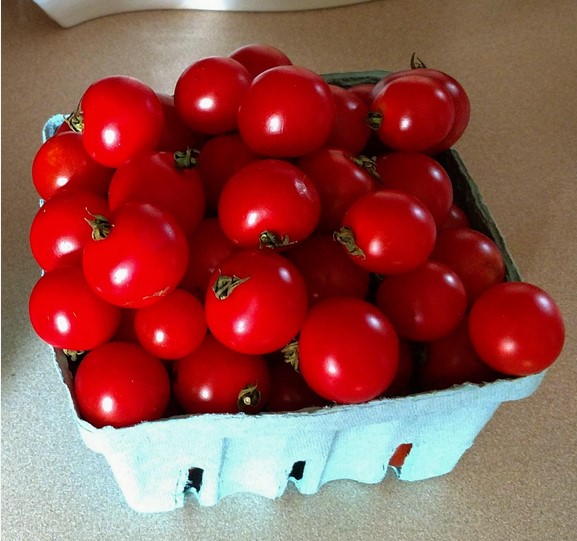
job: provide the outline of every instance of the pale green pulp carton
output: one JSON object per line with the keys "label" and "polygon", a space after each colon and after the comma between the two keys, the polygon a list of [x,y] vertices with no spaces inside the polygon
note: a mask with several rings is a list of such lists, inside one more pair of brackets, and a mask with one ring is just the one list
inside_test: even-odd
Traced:
{"label": "pale green pulp carton", "polygon": [[[402,467],[393,469],[401,481],[416,481],[446,474],[451,471],[501,404],[527,397],[536,391],[546,372],[524,377],[504,379],[482,385],[466,384],[441,391],[422,393],[400,398],[374,400],[364,404],[331,406],[288,413],[232,414],[209,414],[180,416],[118,429],[110,427],[96,428],[79,417],[74,400],[72,378],[65,355],[56,349],[54,358],[64,382],[70,390],[70,403],[81,435],[88,448],[104,455],[129,506],[140,512],[162,512],[181,507],[189,498],[204,506],[216,505],[224,496],[236,493],[251,493],[273,498],[281,496],[290,481],[302,494],[314,494],[327,482],[348,479],[364,483],[380,483],[387,473],[391,456],[400,444],[411,443],[412,447]],[[457,152],[450,150],[437,157],[452,179],[456,201],[467,213],[473,226],[493,238],[504,254],[508,280],[519,280],[520,276],[497,227]],[[328,82],[345,86],[378,81],[386,72],[372,71],[324,75]],[[43,138],[52,136],[65,117],[57,115],[46,122]]]}

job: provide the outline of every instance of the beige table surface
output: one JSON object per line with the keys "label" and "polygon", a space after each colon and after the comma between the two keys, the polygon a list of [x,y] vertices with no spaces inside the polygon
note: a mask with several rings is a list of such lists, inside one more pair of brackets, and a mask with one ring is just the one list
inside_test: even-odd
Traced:
{"label": "beige table surface", "polygon": [[[577,205],[577,5],[574,0],[540,1],[385,0],[319,11],[283,13],[238,13],[187,11],[150,11],[106,17],[64,30],[28,0],[2,1],[2,540],[153,540],[336,539],[567,541],[577,539],[577,462],[576,458],[577,310],[575,271],[577,260],[575,216]],[[95,78],[116,73],[135,75],[161,91],[171,92],[181,70],[198,57],[227,53],[250,42],[269,42],[284,50],[295,62],[320,72],[405,68],[413,50],[430,64],[455,75],[469,90],[473,111],[469,130],[457,146],[493,213],[526,280],[542,286],[556,298],[565,315],[568,335],[565,351],[533,397],[502,405],[454,470],[446,476],[415,483],[402,483],[391,477],[376,486],[341,480],[325,486],[315,496],[302,496],[293,488],[274,502],[257,496],[233,495],[211,509],[192,505],[171,513],[140,515],[127,508],[104,459],[84,447],[73,422],[63,387],[52,366],[45,346],[34,335],[27,320],[27,297],[39,273],[27,249],[28,228],[38,203],[30,179],[30,163],[39,144],[41,125],[50,114],[72,110],[85,86]]]}

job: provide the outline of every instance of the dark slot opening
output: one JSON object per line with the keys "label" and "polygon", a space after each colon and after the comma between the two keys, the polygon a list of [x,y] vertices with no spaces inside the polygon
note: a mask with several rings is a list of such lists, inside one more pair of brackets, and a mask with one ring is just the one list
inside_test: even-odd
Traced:
{"label": "dark slot opening", "polygon": [[188,480],[185,486],[184,491],[188,491],[192,489],[199,493],[202,485],[203,473],[203,469],[195,467],[189,468],[188,476]]}
{"label": "dark slot opening", "polygon": [[302,479],[306,462],[304,461],[299,461],[295,462],[289,475],[289,478],[291,478],[298,481],[298,480]]}

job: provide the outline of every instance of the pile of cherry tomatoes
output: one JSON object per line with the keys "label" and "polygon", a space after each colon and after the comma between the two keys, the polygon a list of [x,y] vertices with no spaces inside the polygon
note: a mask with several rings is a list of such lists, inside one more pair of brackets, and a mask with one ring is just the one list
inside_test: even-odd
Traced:
{"label": "pile of cherry tomatoes", "polygon": [[30,247],[43,273],[30,294],[30,320],[38,336],[53,347],[64,350],[74,365],[74,394],[81,416],[94,425],[122,427],[175,414],[279,412],[335,404],[355,404],[375,399],[535,373],[547,368],[561,353],[565,332],[559,308],[546,292],[528,283],[506,281],[506,267],[497,243],[470,225],[467,215],[454,201],[451,179],[434,156],[450,148],[465,132],[471,111],[467,94],[454,77],[420,65],[384,76],[378,83],[337,86],[311,70],[294,65],[281,50],[261,44],[244,46],[229,55],[203,58],[189,65],[176,81],[173,94],[164,94],[129,76],[112,76],[95,81],[84,92],[75,111],[37,151],[32,168],[33,181],[42,203],[30,229]]}

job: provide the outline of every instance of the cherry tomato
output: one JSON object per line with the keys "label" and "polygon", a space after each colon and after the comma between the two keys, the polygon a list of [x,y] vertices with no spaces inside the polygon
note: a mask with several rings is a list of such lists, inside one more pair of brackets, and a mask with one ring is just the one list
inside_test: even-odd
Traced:
{"label": "cherry tomato", "polygon": [[206,197],[207,207],[210,212],[216,213],[222,188],[230,177],[246,165],[257,160],[260,156],[251,150],[237,133],[214,136],[204,144],[197,158],[197,170],[202,181]]}
{"label": "cherry tomato", "polygon": [[373,95],[372,95],[375,84],[373,83],[362,83],[351,86],[348,90],[352,92],[362,99],[363,103],[364,102],[369,108],[373,99]]}
{"label": "cherry tomato", "polygon": [[29,297],[29,315],[32,326],[39,337],[53,347],[74,351],[82,351],[89,350],[111,339],[120,324],[120,309],[107,303],[94,293],[87,283],[79,266],[58,269],[45,273],[37,282]]}
{"label": "cherry tomato", "polygon": [[334,100],[328,84],[317,74],[305,68],[290,65],[272,68],[256,77],[242,100],[238,113],[238,128],[241,136],[254,151],[265,156],[281,158],[302,156],[318,149],[325,143],[332,129],[334,116]]}
{"label": "cherry tomato", "polygon": [[181,282],[180,287],[192,293],[203,301],[211,275],[217,269],[219,264],[227,258],[237,247],[222,231],[217,217],[204,219],[194,233],[188,237],[189,251],[189,259],[187,269]]}
{"label": "cherry tomato", "polygon": [[371,135],[371,130],[367,122],[367,116],[369,109],[368,105],[356,94],[344,88],[334,85],[329,85],[335,104],[335,110],[332,130],[325,144],[328,146],[342,149],[347,151],[354,155],[361,153],[365,147]]}
{"label": "cherry tomato", "polygon": [[176,83],[174,94],[175,107],[180,117],[192,130],[207,134],[220,134],[235,130],[237,125],[237,113],[240,103],[250,84],[251,80],[249,72],[242,64],[231,58],[220,56],[213,56],[203,58],[189,65],[181,74]]}
{"label": "cherry tomato", "polygon": [[383,396],[392,398],[410,395],[413,390],[413,382],[415,370],[415,363],[413,357],[413,345],[407,340],[399,338],[399,365],[397,373],[391,384],[387,388]]}
{"label": "cherry tomato", "polygon": [[215,339],[212,335],[208,334],[200,346],[193,352],[173,364],[172,379],[173,391],[177,400],[187,413],[257,413],[265,407],[270,395],[270,375],[267,363],[262,356],[244,354],[229,349]]}
{"label": "cherry tomato", "polygon": [[137,158],[130,160],[116,170],[112,178],[109,189],[109,204],[111,211],[115,211],[123,204],[130,201],[137,201],[151,204],[170,212],[186,235],[192,234],[203,219],[205,207],[205,199],[203,187],[198,173],[195,168],[192,156],[185,153],[153,152],[141,153]]}
{"label": "cherry tomato", "polygon": [[74,380],[75,399],[82,417],[97,428],[108,426],[119,428],[130,426],[143,422],[156,420],[162,417],[168,405],[170,394],[170,379],[162,362],[135,344],[120,342],[109,342],[91,350],[81,362]]}
{"label": "cherry tomato", "polygon": [[252,79],[261,73],[271,68],[283,65],[292,65],[291,61],[285,53],[273,46],[266,44],[249,44],[238,48],[232,52],[229,56],[243,65],[249,72]]}
{"label": "cherry tomato", "polygon": [[304,280],[294,265],[283,256],[269,250],[248,249],[235,252],[221,263],[211,278],[205,301],[205,311],[208,328],[216,338],[229,348],[243,353],[254,354],[266,354],[280,349],[296,336],[307,312],[307,292]]}
{"label": "cherry tomato", "polygon": [[417,375],[418,385],[421,391],[428,391],[445,389],[468,382],[479,384],[494,381],[502,376],[481,360],[470,342],[467,318],[465,318],[452,332],[441,338],[426,344],[426,352],[425,361],[418,365]]}
{"label": "cherry tomato", "polygon": [[207,329],[204,314],[204,308],[201,302],[193,295],[181,289],[176,289],[153,305],[136,310],[134,321],[135,332],[142,347],[160,359],[173,360],[187,355],[200,346],[206,334]]}
{"label": "cherry tomato", "polygon": [[389,461],[389,466],[400,470],[404,464],[404,463],[412,448],[412,443],[401,443],[396,449]]}
{"label": "cherry tomato", "polygon": [[452,331],[464,317],[467,306],[467,297],[465,289],[457,274],[444,265],[430,260],[415,269],[401,274],[385,277],[378,289],[376,301],[377,305],[391,321],[400,336],[413,341],[430,341],[443,337]]}
{"label": "cherry tomato", "polygon": [[236,244],[243,247],[264,247],[273,248],[285,246],[289,243],[298,242],[309,236],[316,227],[320,219],[321,205],[320,198],[314,184],[302,170],[288,161],[276,159],[262,159],[249,164],[233,175],[224,186],[219,200],[218,215],[224,233]]}
{"label": "cherry tomato", "polygon": [[44,271],[49,271],[56,268],[81,264],[83,248],[91,236],[91,230],[87,226],[86,219],[90,218],[92,214],[106,214],[108,210],[108,204],[105,198],[87,190],[76,190],[67,188],[59,191],[51,198],[43,204],[33,219],[30,230],[30,248],[35,260]]}
{"label": "cherry tomato", "polygon": [[107,194],[109,184],[114,170],[98,163],[89,156],[84,147],[81,134],[71,131],[58,135],[50,138],[41,146],[35,155],[32,166],[32,178],[35,188],[42,199],[47,200],[64,187],[90,190],[102,196]]}
{"label": "cherry tomato", "polygon": [[399,348],[397,335],[391,323],[375,306],[363,300],[351,297],[331,297],[320,302],[311,308],[302,327],[298,341],[299,368],[306,382],[314,391],[325,399],[339,403],[359,403],[368,401],[381,395],[393,381],[398,369]]}
{"label": "cherry tomato", "polygon": [[371,122],[378,135],[385,145],[393,150],[422,152],[442,143],[449,133],[455,120],[455,110],[452,99],[449,94],[440,83],[428,77],[411,73],[404,76],[389,80],[376,95],[370,107]]}
{"label": "cherry tomato", "polygon": [[423,153],[413,152],[390,152],[378,156],[376,160],[376,171],[380,177],[382,184],[385,188],[400,190],[415,196],[426,206],[433,216],[437,226],[446,220],[453,201],[453,190],[451,180],[444,168],[433,158]]}
{"label": "cherry tomato", "polygon": [[372,94],[373,99],[380,92],[383,87],[393,80],[404,77],[408,75],[417,75],[427,77],[440,84],[450,97],[454,108],[454,121],[446,137],[437,144],[425,150],[429,154],[435,154],[447,149],[454,145],[460,138],[468,125],[470,117],[470,104],[468,96],[462,85],[455,79],[449,75],[441,71],[420,66],[416,66],[412,69],[391,73],[386,76],[373,87]]}
{"label": "cherry tomato", "polygon": [[354,263],[330,234],[315,233],[305,240],[283,253],[298,269],[303,277],[307,286],[308,296],[310,306],[323,299],[332,296],[352,296],[360,298],[367,298],[370,282],[370,273]]}
{"label": "cherry tomato", "polygon": [[438,224],[437,228],[438,230],[446,228],[455,227],[471,227],[469,219],[467,215],[463,209],[453,202],[449,210],[449,212],[445,220],[440,224]]}
{"label": "cherry tomato", "polygon": [[297,162],[299,167],[313,182],[319,194],[321,202],[321,213],[318,228],[320,232],[335,232],[340,226],[344,215],[349,206],[361,196],[377,190],[379,184],[376,178],[363,165],[361,159],[353,156],[348,152],[340,149],[325,147],[319,150],[301,158]]}
{"label": "cherry tomato", "polygon": [[268,360],[271,379],[271,389],[270,396],[267,402],[267,411],[276,412],[296,411],[306,408],[326,406],[328,402],[317,394],[307,385],[302,376],[290,363],[284,361],[282,355],[278,355],[273,358]]}
{"label": "cherry tomato", "polygon": [[84,146],[90,156],[96,161],[106,166],[116,168],[141,152],[153,150],[158,146],[164,127],[164,119],[162,105],[156,93],[148,86],[135,78],[127,76],[111,76],[98,80],[88,87],[81,98],[82,136]]}
{"label": "cherry tomato", "polygon": [[94,229],[93,236],[84,248],[82,265],[87,281],[96,293],[112,304],[127,308],[139,308],[150,305],[160,300],[178,285],[184,275],[188,259],[188,245],[184,234],[173,217],[169,213],[151,205],[137,202],[128,202],[119,207],[109,220],[104,217],[94,217],[92,225]]}
{"label": "cherry tomato", "polygon": [[469,330],[471,341],[480,358],[496,371],[515,376],[522,376],[537,373],[549,367],[559,356],[563,348],[565,337],[565,330],[563,318],[558,306],[548,293],[535,285],[523,282],[504,282],[492,286],[483,292],[474,302],[469,315]]}
{"label": "cherry tomato", "polygon": [[465,287],[470,303],[490,286],[501,282],[505,279],[505,265],[501,251],[492,239],[480,232],[470,228],[456,227],[441,229],[438,233],[436,243],[431,258],[448,266],[459,276]]}
{"label": "cherry tomato", "polygon": [[350,257],[360,266],[371,272],[382,274],[394,274],[406,272],[419,266],[425,262],[434,248],[436,233],[434,218],[425,206],[413,196],[400,191],[384,189],[361,197],[350,206],[343,219],[341,228],[335,236],[344,246]]}
{"label": "cherry tomato", "polygon": [[163,132],[157,147],[157,151],[164,151],[173,153],[179,151],[184,151],[188,148],[195,149],[200,149],[206,140],[206,135],[191,130],[181,119],[176,110],[173,96],[163,93],[157,93],[161,103],[165,119]]}

